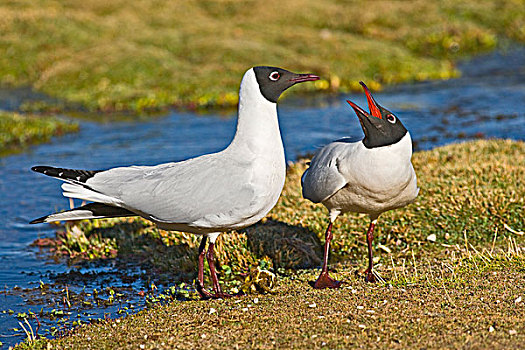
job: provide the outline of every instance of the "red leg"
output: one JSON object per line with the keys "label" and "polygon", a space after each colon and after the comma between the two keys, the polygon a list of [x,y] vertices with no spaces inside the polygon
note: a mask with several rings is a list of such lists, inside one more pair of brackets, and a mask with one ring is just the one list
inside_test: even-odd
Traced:
{"label": "red leg", "polygon": [[331,220],[326,231],[325,236],[324,258],[322,270],[320,275],[314,284],[314,288],[318,289],[331,288],[339,288],[342,282],[336,280],[329,276],[328,269],[328,261],[330,241],[331,241],[333,237],[332,230],[332,224]]}
{"label": "red leg", "polygon": [[216,272],[214,264],[214,243],[210,242],[207,254],[206,255],[210,270],[210,272],[213,284],[213,288],[215,293],[212,297],[213,298],[228,298],[233,296],[233,295],[226,293],[222,292]]}
{"label": "red leg", "polygon": [[375,226],[376,221],[375,220],[371,221],[371,222],[367,232],[368,255],[369,261],[368,269],[365,271],[366,277],[365,275],[365,280],[368,282],[372,282],[372,283],[376,282],[376,279],[373,273],[373,258],[372,249],[373,233]]}
{"label": "red leg", "polygon": [[196,285],[197,290],[203,299],[207,299],[212,297],[212,294],[205,289],[204,286],[204,263],[205,249],[207,238],[207,236],[203,236],[199,248],[199,252],[198,275],[198,280],[197,287]]}

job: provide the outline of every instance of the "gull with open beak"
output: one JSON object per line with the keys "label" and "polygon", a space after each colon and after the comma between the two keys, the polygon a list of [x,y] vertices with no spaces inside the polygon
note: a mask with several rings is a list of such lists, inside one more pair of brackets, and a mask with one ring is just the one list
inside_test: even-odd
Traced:
{"label": "gull with open beak", "polygon": [[346,101],[352,106],[358,117],[365,136],[362,140],[341,139],[325,146],[316,153],[302,177],[302,189],[303,197],[315,203],[321,203],[327,207],[330,219],[325,237],[324,261],[321,273],[314,285],[315,288],[338,288],[342,284],[328,275],[328,258],[330,242],[332,238],[332,225],[339,215],[347,212],[366,213],[371,221],[367,232],[368,254],[369,262],[365,278],[369,282],[374,282],[372,249],[373,231],[379,216],[386,211],[405,206],[413,201],[417,196],[419,191],[415,172],[411,162],[412,144],[410,134],[398,118],[391,112],[377,103],[364,83],[361,82],[367,98],[370,114],[351,101]]}

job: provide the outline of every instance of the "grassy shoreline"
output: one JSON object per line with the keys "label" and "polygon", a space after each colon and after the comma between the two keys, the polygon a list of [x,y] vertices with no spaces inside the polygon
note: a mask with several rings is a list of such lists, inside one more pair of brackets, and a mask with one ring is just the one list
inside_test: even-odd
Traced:
{"label": "grassy shoreline", "polygon": [[[281,280],[277,295],[247,296],[234,300],[175,302],[165,306],[159,306],[124,319],[103,321],[97,324],[81,328],[70,336],[54,341],[38,343],[35,349],[45,349],[48,343],[52,349],[124,349],[193,349],[203,347],[214,349],[235,348],[252,348],[257,349],[280,348],[300,349],[309,348],[378,348],[382,349],[433,348],[487,348],[498,349],[519,348],[525,339],[525,332],[522,302],[515,303],[523,294],[524,273],[512,273],[500,278],[489,272],[470,275],[457,285],[441,278],[431,278],[432,271],[423,267],[419,272],[429,280],[402,288],[385,285],[370,286],[346,274],[341,274],[348,284],[340,290],[318,291],[311,288],[308,281],[314,279],[314,275],[305,275],[299,278]],[[505,291],[503,295],[495,293],[493,284]]]}
{"label": "grassy shoreline", "polygon": [[78,124],[62,120],[54,116],[35,115],[29,114],[23,114],[12,112],[0,111],[0,156],[4,156],[13,153],[19,152],[32,145],[47,142],[53,137],[63,135],[67,133],[78,131]]}
{"label": "grassy shoreline", "polygon": [[[360,346],[386,348],[438,348],[485,347],[500,348],[519,347],[525,339],[525,238],[523,234],[523,208],[525,204],[525,142],[505,140],[480,140],[440,147],[433,150],[415,153],[413,159],[421,192],[415,203],[401,209],[386,213],[380,219],[374,253],[378,258],[377,271],[387,282],[374,285],[366,284],[361,276],[366,266],[364,238],[367,219],[350,214],[335,223],[331,267],[336,276],[346,281],[344,289],[316,291],[308,283],[316,278],[317,269],[295,270],[303,266],[318,267],[315,259],[305,263],[306,247],[320,245],[326,222],[326,211],[319,205],[314,205],[300,197],[300,176],[306,165],[303,160],[288,168],[287,181],[279,202],[268,216],[268,220],[243,231],[222,235],[217,246],[218,264],[231,267],[230,273],[238,273],[261,259],[268,260],[279,273],[276,295],[250,295],[231,300],[171,302],[119,320],[108,320],[85,326],[58,340],[41,340],[31,345],[25,343],[20,347],[49,348],[159,348],[232,347],[341,348]],[[175,266],[183,272],[195,270],[195,238],[190,235],[169,234],[140,222],[138,234],[152,237],[167,247],[158,259],[159,250],[136,243],[134,254],[156,271]],[[129,223],[115,221],[98,225],[76,226],[85,231],[87,236],[97,235],[113,239],[113,248],[119,250],[122,242],[113,232],[124,230]],[[168,247],[183,248],[180,256],[169,255]],[[249,244],[258,237],[261,243],[276,241],[276,245]],[[280,236],[293,237],[292,243],[280,240]],[[317,236],[317,242],[307,239],[310,235]],[[321,256],[314,248],[311,254]],[[224,279],[226,270],[220,269]],[[148,259],[147,250],[153,253]]]}
{"label": "grassy shoreline", "polygon": [[353,2],[296,0],[284,3],[273,0],[268,2],[222,0],[180,1],[157,1],[154,7],[146,0],[132,2],[91,0],[76,4],[44,0],[36,2],[16,0],[0,4],[1,30],[0,84],[11,86],[30,86],[62,102],[57,103],[40,101],[24,104],[24,110],[83,108],[93,111],[130,111],[139,112],[181,106],[193,108],[230,107],[237,103],[237,89],[242,74],[249,66],[264,64],[277,65],[294,70],[319,74],[324,79],[312,84],[306,84],[295,90],[343,92],[360,88],[357,81],[364,80],[376,91],[384,84],[432,79],[447,79],[458,75],[453,62],[459,58],[492,50],[505,40],[525,42],[525,11],[520,1],[439,1],[421,0],[408,2],[396,1]]}

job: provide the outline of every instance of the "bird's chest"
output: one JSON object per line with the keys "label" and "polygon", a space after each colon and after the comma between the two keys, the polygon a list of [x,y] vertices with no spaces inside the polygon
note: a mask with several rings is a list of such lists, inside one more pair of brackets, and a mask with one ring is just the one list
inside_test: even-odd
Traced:
{"label": "bird's chest", "polygon": [[286,172],[286,168],[283,149],[276,148],[271,152],[255,155],[253,164],[254,174],[252,182],[260,199],[266,198],[271,202],[276,202],[284,185]]}
{"label": "bird's chest", "polygon": [[277,202],[284,185],[285,177],[285,163],[283,154],[282,159],[279,157],[266,158],[261,156],[254,159],[251,164],[252,175],[247,183],[241,185],[240,190],[244,189],[251,195],[243,197],[246,200],[240,200],[236,202],[237,212],[237,224],[232,224],[230,228],[239,228],[248,226],[257,222],[262,218],[274,207]]}
{"label": "bird's chest", "polygon": [[330,198],[326,204],[331,207],[339,208],[343,211],[359,212],[364,213],[382,212],[394,208],[403,206],[410,202],[413,198],[413,188],[416,188],[414,171],[409,160],[404,161],[392,154],[391,157],[370,157],[348,164],[352,167],[347,170],[347,184]]}

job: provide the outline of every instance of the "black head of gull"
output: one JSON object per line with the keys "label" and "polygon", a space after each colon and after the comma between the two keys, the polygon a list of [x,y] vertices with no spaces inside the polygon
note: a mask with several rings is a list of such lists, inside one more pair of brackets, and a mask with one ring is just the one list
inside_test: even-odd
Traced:
{"label": "black head of gull", "polygon": [[280,96],[285,90],[298,83],[309,81],[314,81],[319,79],[318,76],[311,74],[297,74],[278,67],[258,66],[253,68],[262,95],[270,102],[276,103]]}
{"label": "black head of gull", "polygon": [[371,94],[366,85],[362,82],[360,82],[364,89],[367,99],[370,111],[370,114],[356,104],[347,100],[347,102],[351,105],[358,117],[365,136],[363,143],[367,148],[371,148],[387,146],[397,143],[406,135],[407,130],[399,119],[390,111],[378,104]]}

